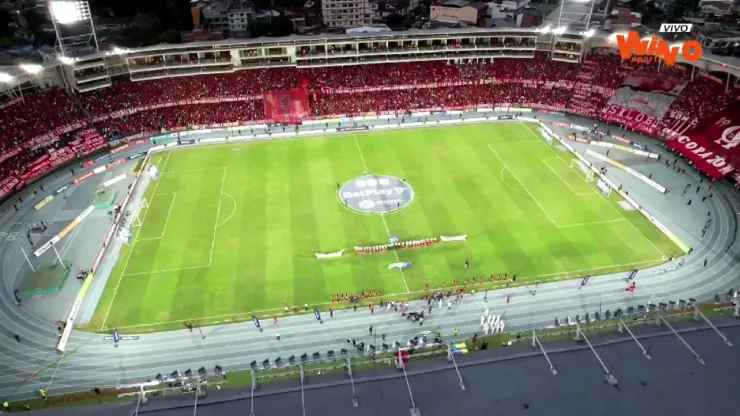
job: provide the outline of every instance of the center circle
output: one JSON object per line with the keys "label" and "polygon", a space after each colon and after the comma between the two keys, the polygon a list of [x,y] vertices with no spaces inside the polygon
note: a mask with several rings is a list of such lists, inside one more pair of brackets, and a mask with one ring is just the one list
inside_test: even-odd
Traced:
{"label": "center circle", "polygon": [[408,206],[414,198],[414,191],[406,181],[392,176],[382,175],[365,175],[346,182],[339,190],[338,196],[342,204],[353,210],[363,213],[382,214],[396,212]]}

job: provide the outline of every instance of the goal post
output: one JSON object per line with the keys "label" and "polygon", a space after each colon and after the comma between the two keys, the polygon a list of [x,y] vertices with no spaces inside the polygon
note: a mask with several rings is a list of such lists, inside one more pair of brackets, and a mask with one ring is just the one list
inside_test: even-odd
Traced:
{"label": "goal post", "polygon": [[145,213],[142,216],[142,211],[149,208],[149,204],[145,197],[143,198],[140,204],[136,208],[132,214],[129,226],[130,229],[137,228],[141,227],[142,223],[142,218]]}
{"label": "goal post", "polygon": [[575,169],[582,172],[585,176],[586,182],[593,182],[595,179],[595,175],[593,171],[585,164],[581,160],[575,159],[571,159],[570,169],[576,168]]}

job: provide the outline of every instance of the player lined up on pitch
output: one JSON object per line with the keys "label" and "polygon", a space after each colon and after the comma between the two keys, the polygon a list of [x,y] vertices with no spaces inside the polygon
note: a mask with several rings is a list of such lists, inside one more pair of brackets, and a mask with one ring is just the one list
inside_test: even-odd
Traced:
{"label": "player lined up on pitch", "polygon": [[362,299],[384,296],[382,290],[371,290],[369,291],[362,291],[355,295],[349,294],[340,294],[331,296],[331,302],[335,302],[348,301],[352,303],[358,303]]}

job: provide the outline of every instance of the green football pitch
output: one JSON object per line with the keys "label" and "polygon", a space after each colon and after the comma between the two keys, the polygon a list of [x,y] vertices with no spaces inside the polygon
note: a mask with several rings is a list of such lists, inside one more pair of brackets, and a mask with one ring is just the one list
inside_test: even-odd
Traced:
{"label": "green football pitch", "polygon": [[[253,314],[268,319],[288,306],[307,304],[327,310],[334,294],[378,290],[398,298],[424,293],[426,283],[433,287],[469,278],[501,273],[518,274],[517,283],[540,282],[642,268],[661,263],[680,250],[640,213],[623,209],[615,192],[608,200],[577,170],[570,167],[572,155],[544,142],[533,125],[509,123],[377,132],[191,148],[155,154],[150,161],[161,169],[160,180],[152,181],[145,193],[149,207],[140,211],[141,226],[134,229],[133,245],[124,247],[99,303],[90,326],[97,329],[124,328],[129,332],[179,328],[186,319],[206,324],[249,319]],[[393,214],[361,214],[347,208],[337,196],[337,184],[362,176],[366,172],[406,179],[416,195],[408,207]],[[411,250],[399,250],[373,255],[353,255],[352,247],[386,244],[391,234],[409,240],[443,236],[467,235],[467,240]],[[316,260],[315,252],[335,252],[345,248],[344,257]],[[389,263],[412,262],[412,268],[388,270]]]}

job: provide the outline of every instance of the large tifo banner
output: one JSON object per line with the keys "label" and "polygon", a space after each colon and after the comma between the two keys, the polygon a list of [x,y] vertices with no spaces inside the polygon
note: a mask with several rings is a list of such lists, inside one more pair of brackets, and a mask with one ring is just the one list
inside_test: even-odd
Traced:
{"label": "large tifo banner", "polygon": [[669,147],[682,154],[697,166],[700,170],[716,179],[722,178],[733,171],[740,160],[740,114],[740,99],[725,110],[699,122],[697,126],[680,136],[667,143]]}
{"label": "large tifo banner", "polygon": [[289,91],[282,91],[265,93],[263,99],[266,119],[277,122],[294,124],[298,122],[303,118],[309,115],[309,111],[308,96],[306,90],[302,88]]}
{"label": "large tifo banner", "polygon": [[675,99],[687,85],[687,81],[665,76],[641,75],[632,75],[627,78],[612,96],[603,112],[603,118],[607,121],[618,123],[640,132],[652,135],[657,132],[659,122],[664,116]]}

